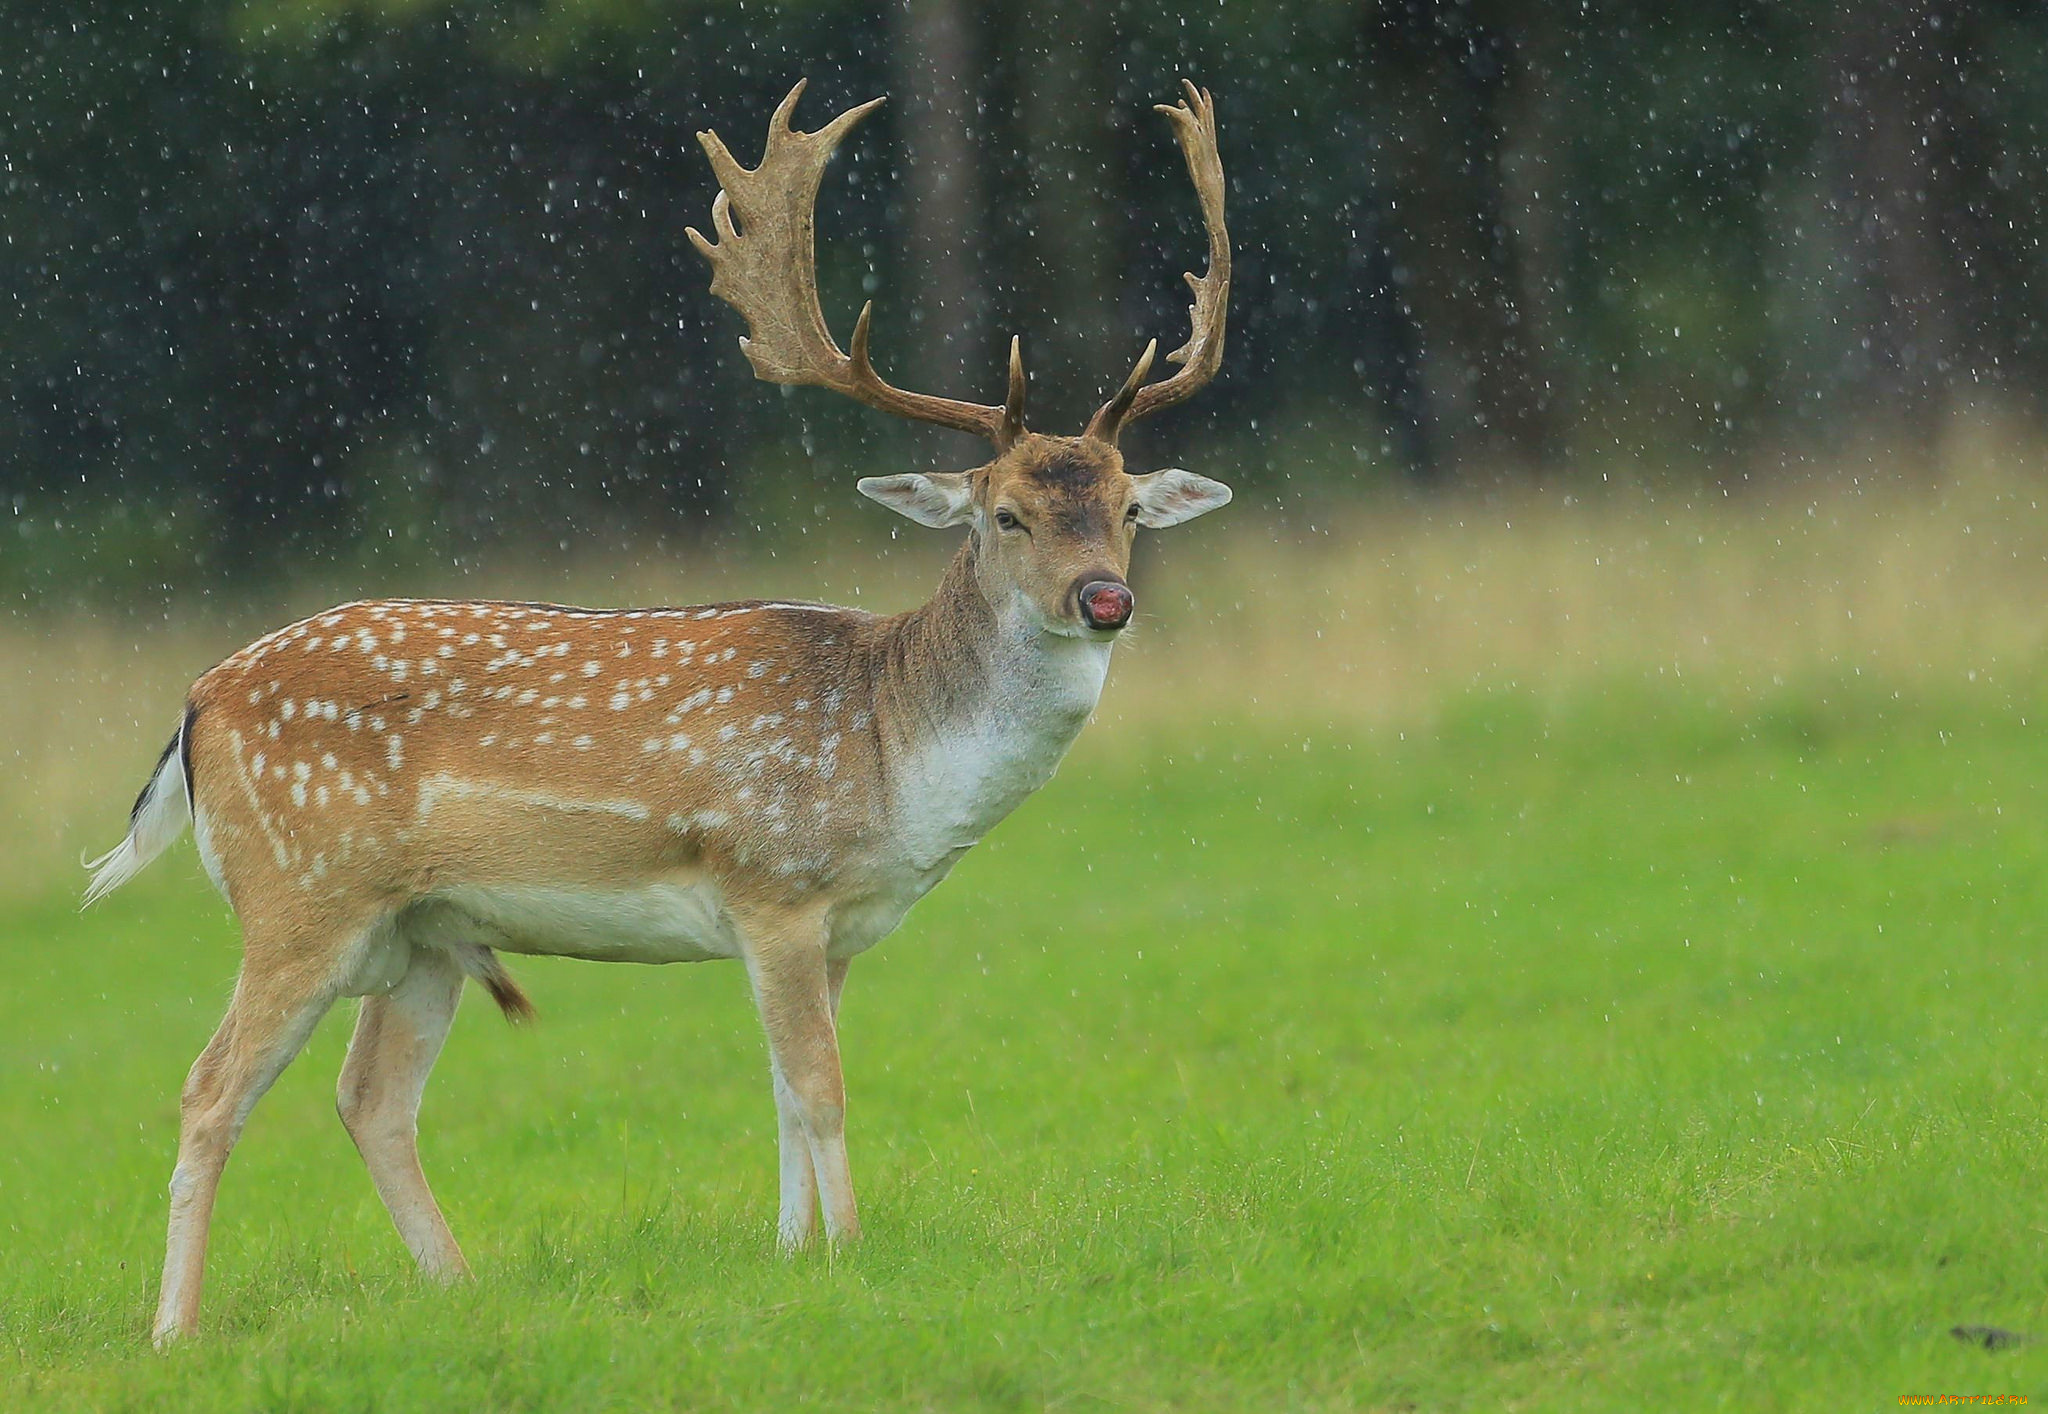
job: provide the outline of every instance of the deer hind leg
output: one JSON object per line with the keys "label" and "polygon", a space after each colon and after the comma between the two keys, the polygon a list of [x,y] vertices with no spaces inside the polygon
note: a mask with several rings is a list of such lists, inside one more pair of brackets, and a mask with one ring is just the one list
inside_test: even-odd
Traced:
{"label": "deer hind leg", "polygon": [[252,928],[245,922],[245,959],[227,1014],[190,1071],[182,1093],[180,1145],[171,1184],[166,1259],[152,1338],[159,1345],[196,1332],[212,1211],[222,1170],[253,1108],[303,1046],[338,991],[340,947],[304,944],[306,933]]}
{"label": "deer hind leg", "polygon": [[[755,996],[769,1044],[778,1116],[782,1188],[777,1238],[786,1251],[804,1246],[811,1236],[817,1208],[822,1204],[827,1238],[835,1243],[859,1237],[859,1224],[844,1142],[844,1091],[834,1019],[833,968],[825,956],[827,933],[820,911],[793,909],[735,909]],[[843,964],[836,971],[843,983]]]}
{"label": "deer hind leg", "polygon": [[416,1121],[423,1090],[453,1022],[465,975],[455,959],[441,948],[415,946],[406,975],[389,993],[364,998],[337,1088],[337,1108],[404,1243],[426,1276],[447,1282],[469,1276],[469,1270],[422,1173],[417,1152]]}

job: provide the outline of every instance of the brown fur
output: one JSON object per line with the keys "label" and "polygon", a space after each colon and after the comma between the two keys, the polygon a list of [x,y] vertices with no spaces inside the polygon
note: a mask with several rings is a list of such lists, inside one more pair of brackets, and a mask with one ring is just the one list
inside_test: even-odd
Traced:
{"label": "brown fur", "polygon": [[[864,481],[861,489],[925,524],[972,526],[930,603],[897,617],[773,600],[627,612],[501,602],[378,600],[347,604],[266,635],[201,677],[190,694],[181,765],[204,860],[242,921],[245,960],[229,1011],[186,1081],[156,1339],[195,1330],[211,1212],[222,1168],[251,1110],[339,995],[364,997],[336,1096],[339,1110],[403,1239],[427,1275],[452,1280],[469,1270],[419,1170],[417,1106],[469,975],[517,1022],[534,1011],[492,947],[649,961],[736,954],[746,962],[768,1043],[777,1101],[784,1247],[807,1243],[820,1208],[832,1241],[860,1231],[847,1157],[836,1014],[849,958],[884,935],[984,832],[1048,777],[1095,703],[1107,665],[1106,631],[1081,618],[1076,590],[1086,580],[1124,581],[1138,524],[1169,525],[1227,501],[1228,489],[1175,470],[1131,478],[1113,444],[1123,424],[1180,400],[1211,379],[1220,360],[1229,268],[1212,105],[1194,86],[1169,114],[1201,197],[1211,246],[1180,374],[1142,387],[1152,352],[1080,439],[1024,431],[1022,366],[1013,341],[1009,399],[998,409],[889,387],[868,363],[866,313],[842,353],[817,310],[810,207],[825,160],[866,107],[809,136],[787,126],[801,86],[779,108],[761,167],[748,171],[706,135],[724,189],[713,212],[719,243],[689,233],[753,332],[743,345],[762,378],[836,388],[884,411],[989,435],[998,456],[974,473]],[[94,884],[111,888],[143,861],[133,826]],[[175,816],[162,792],[146,796],[152,853]],[[637,930],[638,955],[592,933]]]}

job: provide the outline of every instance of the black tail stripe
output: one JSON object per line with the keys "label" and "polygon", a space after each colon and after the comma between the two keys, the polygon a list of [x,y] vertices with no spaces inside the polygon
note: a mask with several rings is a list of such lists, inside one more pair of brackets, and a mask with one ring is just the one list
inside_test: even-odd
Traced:
{"label": "black tail stripe", "polygon": [[130,812],[131,831],[136,824],[158,777],[175,751],[179,756],[189,813],[194,807],[193,793],[194,789],[191,749],[192,728],[198,713],[197,705],[188,703],[180,730],[163,748],[142,789],[136,798]]}
{"label": "black tail stripe", "polygon": [[180,736],[174,736],[162,751],[143,788],[136,798],[131,810],[130,820],[131,830],[134,828],[151,793],[156,779],[179,746]]}
{"label": "black tail stripe", "polygon": [[192,745],[193,729],[199,710],[196,704],[188,700],[182,725],[177,740],[179,746],[182,771],[188,810],[196,819],[195,782],[192,757]]}

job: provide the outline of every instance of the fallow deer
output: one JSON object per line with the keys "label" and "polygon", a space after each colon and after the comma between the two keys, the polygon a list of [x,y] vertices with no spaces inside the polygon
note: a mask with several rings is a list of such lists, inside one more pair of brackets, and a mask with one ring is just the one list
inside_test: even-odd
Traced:
{"label": "fallow deer", "polygon": [[1192,332],[1171,378],[1147,383],[1156,340],[1078,438],[1026,431],[1022,364],[1012,339],[1007,402],[993,407],[895,389],[870,364],[868,307],[842,352],[821,315],[815,274],[814,203],[827,159],[878,99],[805,134],[789,123],[802,83],[775,110],[760,166],[745,169],[712,132],[700,135],[718,180],[713,241],[687,232],[751,334],[740,343],[761,380],[832,388],[883,412],[987,436],[997,455],[974,471],[864,478],[859,491],[918,523],[968,532],[929,602],[894,617],[797,601],[604,611],[532,603],[382,600],[346,604],[263,636],[200,677],[119,846],[94,862],[88,904],[129,879],[191,824],[205,871],[241,920],[245,957],[226,1015],[186,1081],[155,1338],[161,1343],[196,1329],[209,1220],[223,1167],[251,1111],[337,997],[363,998],[339,1084],[338,1109],[404,1242],[427,1275],[452,1280],[468,1270],[418,1166],[418,1103],[468,976],[516,1019],[530,1010],[499,952],[651,963],[737,958],[746,964],[769,1044],[780,1148],[779,1244],[805,1246],[821,1204],[829,1242],[857,1237],[835,1016],[850,960],[885,936],[985,833],[1049,778],[1099,699],[1113,640],[1134,612],[1126,575],[1136,528],[1172,526],[1228,502],[1226,486],[1176,468],[1128,475],[1116,443],[1123,427],[1184,400],[1214,378],[1222,355],[1230,262],[1213,102],[1191,84],[1169,116],[1197,190],[1208,233],[1208,271],[1193,286]]}

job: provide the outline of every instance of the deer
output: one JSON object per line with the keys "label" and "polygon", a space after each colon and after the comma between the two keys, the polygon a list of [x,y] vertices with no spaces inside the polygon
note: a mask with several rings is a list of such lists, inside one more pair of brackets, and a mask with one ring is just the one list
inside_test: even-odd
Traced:
{"label": "deer", "polygon": [[842,351],[822,316],[816,275],[815,202],[828,159],[879,98],[804,133],[792,124],[803,81],[775,108],[759,166],[744,168],[713,132],[698,135],[720,188],[711,209],[715,240],[686,231],[711,268],[710,291],[744,317],[743,352],[761,381],[830,389],[878,411],[987,438],[995,456],[969,472],[912,472],[859,479],[859,492],[918,524],[967,532],[927,603],[891,616],[791,599],[621,610],[500,601],[377,599],[346,603],[261,636],[199,677],[116,848],[89,862],[88,906],[130,879],[191,827],[203,870],[239,920],[243,957],[226,1014],[185,1079],[154,1340],[160,1346],[197,1332],[209,1229],[222,1171],[254,1108],[337,999],[361,999],[336,1092],[339,1115],[418,1270],[445,1283],[471,1274],[418,1162],[417,1110],[469,979],[516,1022],[534,1012],[500,955],[547,955],[648,964],[735,958],[746,966],[769,1054],[779,1153],[778,1248],[793,1253],[812,1244],[820,1212],[828,1245],[853,1241],[860,1229],[848,1160],[837,1014],[850,962],[889,933],[985,834],[1049,779],[1099,701],[1113,645],[1135,613],[1127,577],[1136,530],[1180,524],[1230,501],[1225,484],[1178,468],[1127,473],[1117,442],[1123,428],[1187,399],[1215,378],[1222,356],[1231,261],[1212,95],[1185,81],[1182,101],[1163,105],[1196,189],[1209,243],[1176,372],[1152,382],[1156,339],[1077,438],[1028,431],[1020,341],[1011,338],[1005,403],[984,405],[894,388],[872,366],[869,301]]}

